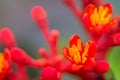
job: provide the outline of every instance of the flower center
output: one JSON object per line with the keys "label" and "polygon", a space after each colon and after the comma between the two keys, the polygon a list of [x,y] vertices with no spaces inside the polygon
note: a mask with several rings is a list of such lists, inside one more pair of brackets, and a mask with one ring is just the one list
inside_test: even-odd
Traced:
{"label": "flower center", "polygon": [[0,53],[0,73],[1,73],[4,67],[4,63],[5,61],[4,57],[2,53]]}
{"label": "flower center", "polygon": [[73,60],[76,64],[77,64],[81,63],[79,64],[85,63],[85,62],[87,59],[87,51],[85,51],[89,49],[88,48],[87,46],[85,50],[82,54],[82,51],[83,47],[82,47],[80,39],[77,40],[77,45],[73,44],[71,48],[69,50],[70,55]]}
{"label": "flower center", "polygon": [[90,17],[91,22],[93,26],[101,25],[105,25],[109,23],[110,19],[112,14],[108,14],[108,7],[99,6],[98,11],[96,7],[93,13]]}

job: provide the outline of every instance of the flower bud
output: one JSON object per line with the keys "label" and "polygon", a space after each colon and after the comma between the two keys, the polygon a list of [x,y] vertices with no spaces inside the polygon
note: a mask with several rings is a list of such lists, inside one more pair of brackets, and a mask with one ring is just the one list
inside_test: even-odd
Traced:
{"label": "flower bud", "polygon": [[44,8],[43,8],[40,6],[36,6],[32,8],[31,13],[33,20],[36,22],[40,29],[44,29],[48,27],[47,16],[46,12],[45,12]]}
{"label": "flower bud", "polygon": [[8,48],[15,47],[16,45],[15,38],[13,33],[9,28],[5,27],[6,28],[2,28],[0,31],[0,39],[3,45]]}
{"label": "flower bud", "polygon": [[23,49],[17,48],[12,48],[11,51],[11,57],[14,62],[24,65],[28,65],[31,61],[31,57],[30,56],[26,54],[27,53],[22,50]]}
{"label": "flower bud", "polygon": [[102,74],[108,71],[110,67],[108,62],[104,61],[99,61],[99,63],[98,61],[94,67],[94,71],[98,74]]}

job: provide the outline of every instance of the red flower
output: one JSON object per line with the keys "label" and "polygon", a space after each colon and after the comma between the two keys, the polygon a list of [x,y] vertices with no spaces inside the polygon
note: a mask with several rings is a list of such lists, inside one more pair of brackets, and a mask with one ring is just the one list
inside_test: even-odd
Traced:
{"label": "red flower", "polygon": [[104,5],[100,5],[97,9],[93,4],[89,4],[85,9],[85,12],[83,16],[83,21],[88,28],[94,32],[99,33],[100,34],[108,31],[109,29],[110,28],[116,23],[118,19],[118,15],[116,14],[113,19],[110,20],[110,19],[112,15],[112,10],[113,12],[112,7],[112,5],[108,3],[109,4]]}
{"label": "red flower", "polygon": [[82,42],[79,36],[77,35],[73,35],[70,39],[69,43],[70,47],[69,49],[65,47],[63,49],[63,53],[66,58],[67,59],[73,63],[73,66],[74,70],[77,70],[81,68],[86,69],[92,68],[90,67],[92,66],[94,62],[94,58],[96,51],[96,46],[94,42],[92,41],[87,42],[85,46],[83,46]]}
{"label": "red flower", "polygon": [[1,52],[0,55],[0,80],[4,78],[7,74],[11,68],[11,59],[10,61],[11,58],[10,53],[8,49],[5,49],[4,56]]}

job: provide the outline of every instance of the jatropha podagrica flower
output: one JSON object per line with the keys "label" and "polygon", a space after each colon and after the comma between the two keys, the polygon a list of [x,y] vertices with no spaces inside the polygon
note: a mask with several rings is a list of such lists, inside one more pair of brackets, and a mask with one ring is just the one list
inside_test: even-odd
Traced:
{"label": "jatropha podagrica flower", "polygon": [[1,80],[7,75],[11,68],[11,58],[10,53],[8,49],[5,49],[5,50],[4,54],[0,53],[0,80]]}
{"label": "jatropha podagrica flower", "polygon": [[87,42],[86,45],[83,45],[81,40],[79,36],[77,35],[73,35],[70,39],[69,44],[70,48],[69,49],[65,47],[63,49],[63,53],[66,58],[67,59],[73,63],[72,68],[74,70],[78,70],[82,68],[86,70],[90,69],[93,65],[95,61],[96,48],[96,44],[92,41]]}
{"label": "jatropha podagrica flower", "polygon": [[83,15],[83,21],[88,28],[89,29],[94,32],[100,34],[106,32],[116,23],[118,19],[118,15],[117,14],[112,18],[114,19],[110,19],[112,15],[113,9],[112,10],[112,5],[108,3],[104,5],[100,5],[98,8],[93,5],[94,4],[89,4],[85,9],[85,11]]}

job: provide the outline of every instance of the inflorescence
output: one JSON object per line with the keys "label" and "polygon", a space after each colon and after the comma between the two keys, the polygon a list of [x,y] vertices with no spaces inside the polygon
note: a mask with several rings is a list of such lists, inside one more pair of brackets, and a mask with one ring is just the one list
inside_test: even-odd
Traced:
{"label": "inflorescence", "polygon": [[[62,0],[64,4],[68,7],[75,16],[79,22],[80,24],[82,21],[84,27],[86,31],[89,35],[90,40],[84,44],[83,43],[79,35],[77,34],[73,34],[69,40],[68,42],[69,46],[69,48],[65,47],[62,48],[62,56],[58,50],[58,41],[60,33],[59,31],[55,29],[51,30],[49,28],[47,16],[47,14],[44,8],[38,5],[33,7],[31,11],[31,15],[33,20],[41,31],[49,47],[49,52],[47,52],[45,48],[39,48],[38,53],[43,58],[35,59],[30,56],[22,49],[18,46],[13,32],[7,27],[3,27],[0,31],[0,41],[4,48],[4,52],[0,54],[0,80],[30,80],[28,76],[27,69],[29,67],[36,68],[34,69],[42,70],[40,74],[40,76],[33,80],[62,80],[62,74],[63,76],[66,72],[76,76],[81,79],[84,80],[105,80],[104,73],[108,72],[110,70],[110,66],[106,59],[106,55],[108,54],[108,50],[112,47],[120,45],[120,27],[119,29],[120,24],[119,19],[119,15],[117,14],[112,18],[113,9],[112,4],[108,3],[106,3],[102,0],[81,0],[82,6],[80,7],[76,4],[76,0]],[[14,63],[15,70],[12,69]]]}

